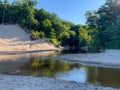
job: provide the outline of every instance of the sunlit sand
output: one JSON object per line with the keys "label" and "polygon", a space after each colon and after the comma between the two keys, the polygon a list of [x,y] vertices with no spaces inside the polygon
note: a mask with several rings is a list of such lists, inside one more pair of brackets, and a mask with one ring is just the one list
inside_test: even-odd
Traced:
{"label": "sunlit sand", "polygon": [[52,50],[59,49],[57,48],[53,45],[45,41],[44,39],[32,41],[30,39],[30,34],[26,33],[20,26],[16,25],[0,25],[0,51],[27,51],[42,50]]}

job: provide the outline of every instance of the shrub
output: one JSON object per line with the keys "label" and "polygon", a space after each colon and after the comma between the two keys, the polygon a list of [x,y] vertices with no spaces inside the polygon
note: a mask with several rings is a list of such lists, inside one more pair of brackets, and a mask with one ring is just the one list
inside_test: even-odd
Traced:
{"label": "shrub", "polygon": [[44,37],[45,36],[44,32],[41,32],[33,30],[31,32],[33,39],[39,39]]}
{"label": "shrub", "polygon": [[50,38],[50,42],[54,44],[55,46],[59,47],[60,45],[60,41],[59,41],[55,38]]}

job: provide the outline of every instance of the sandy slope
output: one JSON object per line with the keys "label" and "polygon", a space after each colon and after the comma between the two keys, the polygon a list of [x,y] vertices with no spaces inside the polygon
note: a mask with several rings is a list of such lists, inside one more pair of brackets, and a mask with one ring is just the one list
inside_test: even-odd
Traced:
{"label": "sandy slope", "polygon": [[17,25],[0,25],[0,51],[24,51],[31,50],[29,51],[34,50],[51,50],[58,49],[56,48],[51,44],[47,43],[45,40],[41,40],[31,41],[30,39],[30,35],[25,32],[22,28]]}

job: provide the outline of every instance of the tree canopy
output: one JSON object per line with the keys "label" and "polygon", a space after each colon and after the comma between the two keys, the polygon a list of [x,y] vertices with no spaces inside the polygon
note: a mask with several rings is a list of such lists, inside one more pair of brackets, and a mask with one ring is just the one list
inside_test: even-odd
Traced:
{"label": "tree canopy", "polygon": [[64,46],[64,47],[68,46],[72,49],[80,50],[83,47],[88,47],[90,51],[94,52],[98,52],[105,49],[106,48],[115,48],[120,49],[120,9],[119,0],[106,0],[106,3],[97,10],[95,11],[87,11],[85,15],[86,15],[87,21],[86,20],[86,25],[76,25],[73,23],[59,18],[55,13],[51,13],[47,12],[44,8],[38,9],[34,7],[37,5],[37,1],[35,0],[15,0],[11,3],[9,3],[9,0],[5,0],[3,1],[4,2],[0,1],[0,23],[3,24],[18,24],[23,27],[26,27],[31,33],[34,37],[35,39],[44,38],[52,43],[57,46]]}
{"label": "tree canopy", "polygon": [[87,19],[87,25],[89,25],[92,30],[93,28],[92,32],[95,28],[95,32],[91,33],[94,34],[93,37],[93,41],[92,45],[93,43],[92,47],[95,51],[99,51],[101,49],[109,48],[113,48],[120,49],[120,26],[119,28],[120,22],[120,6],[119,2],[120,2],[119,0],[106,0],[106,3],[102,6],[96,11],[91,11],[86,13]]}

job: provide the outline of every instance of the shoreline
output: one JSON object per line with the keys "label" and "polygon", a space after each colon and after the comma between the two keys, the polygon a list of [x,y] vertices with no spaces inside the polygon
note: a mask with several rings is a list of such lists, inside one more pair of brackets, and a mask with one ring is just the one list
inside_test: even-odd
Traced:
{"label": "shoreline", "polygon": [[[0,74],[0,89],[3,90],[120,90],[119,88],[106,87],[102,86],[98,86],[90,84],[86,84],[78,83],[74,81],[69,81],[57,79],[44,77],[40,77],[26,76],[14,75],[10,75]],[[120,50],[108,50],[102,53],[90,54],[91,53],[83,54],[68,54],[55,57],[57,60],[58,58],[65,61],[69,60],[68,61],[68,62],[75,63],[79,64],[80,63],[93,65],[96,64],[96,66],[102,65],[102,67],[106,67],[111,63],[113,62],[108,62],[112,60],[108,60],[104,62],[106,63],[100,63],[102,62],[106,59],[103,60],[101,59],[106,58],[107,58],[107,59],[113,57],[112,59],[114,59],[114,57],[118,56],[117,58],[119,58],[119,55],[118,57]],[[115,65],[116,65],[117,61],[116,63],[112,63]],[[21,53],[17,53],[18,55]],[[102,58],[100,58],[101,56],[102,54]],[[31,53],[33,52],[32,50]],[[12,52],[7,52],[10,53]],[[103,65],[106,64],[107,64],[107,65]],[[23,54],[22,52],[21,54]],[[120,64],[119,62],[118,64]],[[46,53],[46,50],[45,51]],[[13,54],[14,56],[14,53]]]}
{"label": "shoreline", "polygon": [[101,53],[93,53],[79,54],[68,54],[55,57],[57,59],[58,59],[72,63],[82,64],[85,65],[98,67],[111,68],[115,68],[120,69],[120,57],[119,53],[120,55],[120,50],[111,49],[107,49],[107,50]]}
{"label": "shoreline", "polygon": [[3,90],[120,90],[120,89],[116,88],[105,87],[101,86],[97,86],[89,84],[85,84],[77,83],[73,81],[68,81],[56,79],[44,77],[40,77],[24,76],[8,75],[0,74],[0,89]]}
{"label": "shoreline", "polygon": [[0,51],[0,55],[9,54],[18,54],[31,53],[41,52],[54,51],[61,51],[63,49],[58,49],[60,48],[56,49],[52,49],[42,50],[21,50],[17,51],[19,50],[11,51]]}

